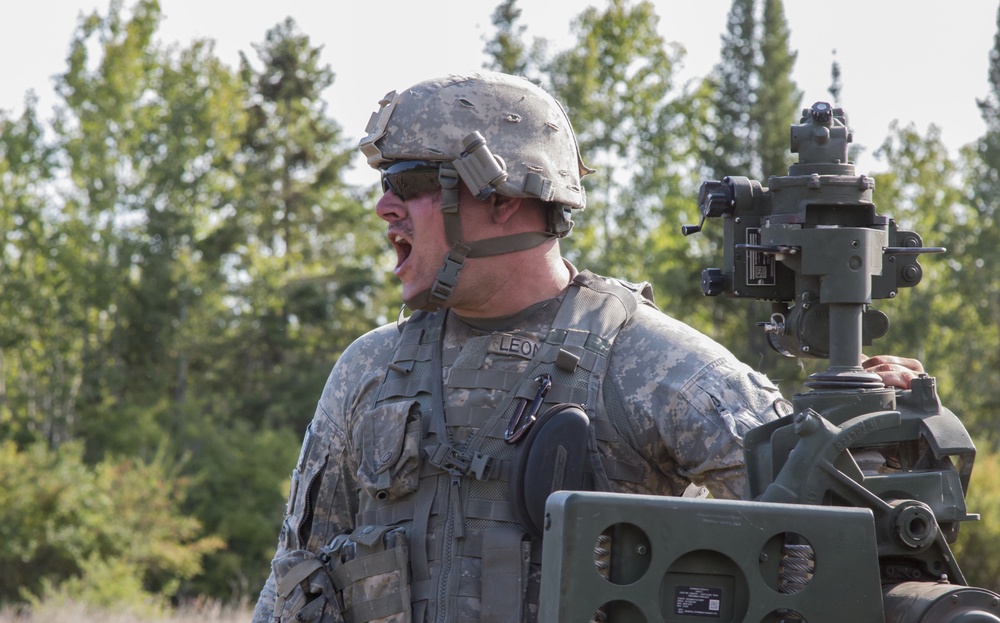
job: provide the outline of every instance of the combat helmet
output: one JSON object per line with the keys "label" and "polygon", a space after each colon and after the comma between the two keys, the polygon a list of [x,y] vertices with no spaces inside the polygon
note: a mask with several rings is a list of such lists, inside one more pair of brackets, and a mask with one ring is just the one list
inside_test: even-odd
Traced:
{"label": "combat helmet", "polygon": [[[450,250],[433,288],[420,300],[406,302],[410,308],[436,310],[445,302],[454,286],[465,258],[497,255],[534,247],[554,237],[564,237],[572,228],[571,210],[585,208],[586,198],[581,178],[592,171],[583,163],[574,131],[564,109],[551,95],[526,79],[497,72],[483,72],[464,75],[455,75],[423,81],[399,93],[391,91],[379,103],[380,109],[373,113],[359,146],[371,167],[385,171],[397,163],[423,161],[439,164],[438,178],[442,191],[441,203]],[[461,233],[457,186],[459,178],[482,201],[494,193],[504,196],[542,199],[548,206],[548,230],[463,243]]]}

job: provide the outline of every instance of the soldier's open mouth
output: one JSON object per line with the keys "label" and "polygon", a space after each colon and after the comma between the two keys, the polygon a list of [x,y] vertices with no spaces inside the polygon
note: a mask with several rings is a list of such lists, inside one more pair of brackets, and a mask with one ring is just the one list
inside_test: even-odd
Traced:
{"label": "soldier's open mouth", "polygon": [[412,246],[408,240],[398,233],[389,234],[389,238],[397,254],[397,263],[395,268],[395,272],[398,272],[408,258],[412,250]]}

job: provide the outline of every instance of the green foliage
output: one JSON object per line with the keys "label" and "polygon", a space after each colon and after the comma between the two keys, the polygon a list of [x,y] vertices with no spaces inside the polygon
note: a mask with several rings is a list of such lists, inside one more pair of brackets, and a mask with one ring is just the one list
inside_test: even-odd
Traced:
{"label": "green foliage", "polygon": [[[789,33],[781,0],[765,0],[760,17],[756,0],[733,0],[722,39],[719,64],[701,87],[708,102],[695,139],[700,157],[699,171],[708,179],[721,179],[727,175],[743,176],[759,180],[766,187],[768,175],[785,175],[790,158],[789,125],[798,121],[800,96],[791,77],[796,54],[789,48]],[[785,358],[771,349],[757,323],[769,319],[770,305],[748,299],[729,299],[718,297],[705,301],[692,323],[730,348],[737,357],[780,382],[785,391],[797,390],[808,372],[814,371],[815,363]],[[722,227],[714,222],[699,235],[706,259],[701,267],[717,266],[722,254]],[[700,271],[693,279],[700,283]]]}
{"label": "green foliage", "polygon": [[648,238],[668,217],[663,199],[680,186],[680,177],[672,156],[676,152],[680,161],[684,157],[674,146],[670,130],[679,120],[669,104],[675,65],[682,52],[669,48],[657,32],[658,20],[651,3],[612,0],[604,11],[589,7],[576,21],[575,29],[579,34],[577,45],[556,57],[547,69],[554,93],[568,107],[586,161],[598,170],[584,179],[588,196],[588,209],[581,217],[580,231],[574,234],[568,254],[583,266],[599,272],[639,279],[639,267],[654,265]]}
{"label": "green foliage", "polygon": [[339,175],[348,164],[352,148],[342,143],[340,127],[326,114],[326,105],[318,96],[333,82],[333,73],[319,62],[319,51],[290,19],[267,32],[266,42],[256,47],[260,69],[244,56],[239,70],[249,117],[239,155],[242,195],[234,205],[242,244],[229,257],[230,269],[246,283],[232,292],[239,315],[232,322],[233,337],[241,344],[245,391],[237,396],[243,416],[268,428],[289,425],[303,431],[318,389],[331,368],[336,355],[359,334],[374,327],[378,316],[386,313],[381,296],[387,290],[381,230],[374,212],[365,206],[365,196],[347,189]]}
{"label": "green foliage", "polygon": [[[358,335],[394,317],[398,296],[371,189],[351,188],[341,180],[352,150],[320,97],[336,77],[307,37],[291,19],[276,25],[235,70],[220,63],[209,40],[178,49],[155,43],[162,13],[156,0],[112,1],[107,13],[81,17],[57,86],[61,99],[52,128],[41,124],[31,98],[20,118],[0,117],[0,487],[0,601],[81,602],[155,614],[170,596],[254,597],[267,574],[299,441],[336,356]],[[789,77],[794,62],[781,2],[744,0],[733,0],[717,72],[684,88],[674,84],[684,50],[659,36],[659,19],[649,1],[612,0],[578,14],[574,46],[547,58],[545,41],[526,42],[516,0],[503,0],[492,15],[497,35],[486,44],[492,68],[532,76],[568,106],[586,161],[599,171],[585,179],[589,203],[564,251],[579,267],[653,283],[660,307],[727,344],[738,356],[795,391],[806,372],[761,344],[755,323],[769,314],[763,305],[701,297],[700,271],[721,259],[721,227],[684,239],[678,227],[697,221],[696,190],[702,177],[779,173],[787,150],[788,124],[797,120],[799,95]],[[997,539],[997,415],[1000,411],[1000,247],[1000,23],[985,97],[980,103],[988,132],[955,160],[947,153],[934,126],[924,134],[894,125],[879,154],[892,168],[876,177],[876,207],[949,253],[922,259],[925,283],[879,304],[893,325],[876,350],[919,356],[936,377],[943,400],[983,439],[968,506],[985,520],[963,528],[958,557],[971,582],[992,587],[1000,572],[987,554]]]}
{"label": "green foliage", "polygon": [[218,537],[204,535],[197,520],[181,512],[189,484],[162,454],[150,463],[130,459],[106,460],[91,466],[83,463],[80,443],[64,444],[56,452],[39,443],[20,451],[12,441],[0,442],[0,600],[22,599],[55,593],[105,606],[122,597],[129,597],[135,606],[152,600],[154,595],[169,596],[176,594],[182,581],[201,573],[203,556],[224,546]]}
{"label": "green foliage", "polygon": [[1000,453],[990,449],[990,444],[978,442],[976,460],[966,501],[968,512],[981,515],[980,521],[963,524],[953,550],[969,585],[981,587],[1000,592],[1000,558],[996,554],[996,547],[1000,540]]}
{"label": "green foliage", "polygon": [[517,0],[506,0],[496,7],[491,17],[492,23],[496,29],[496,33],[486,46],[485,51],[492,59],[492,63],[488,67],[494,70],[516,75],[524,75],[529,63],[528,54],[525,43],[520,39],[526,28],[522,25],[514,25],[521,17],[521,9],[517,7]]}
{"label": "green foliage", "polygon": [[189,444],[198,443],[197,473],[193,477],[185,507],[202,521],[206,529],[223,540],[228,547],[212,553],[206,561],[206,571],[185,586],[185,593],[229,597],[254,596],[270,573],[268,562],[272,556],[288,493],[289,475],[297,457],[302,436],[301,430],[285,427],[275,430],[256,431],[246,422],[239,421],[226,428],[208,421],[197,430],[189,431]]}
{"label": "green foliage", "polygon": [[[47,203],[45,192],[54,177],[54,152],[44,141],[44,129],[36,116],[35,101],[29,98],[23,115],[16,119],[0,118],[0,236],[3,244],[0,250],[0,354],[0,438],[12,438],[24,442],[34,439],[49,439],[57,443],[68,438],[68,427],[75,417],[75,401],[80,388],[79,376],[80,342],[73,329],[79,312],[75,299],[78,295],[73,278],[79,274],[76,233],[72,225],[59,221]],[[15,391],[7,391],[8,382]]]}
{"label": "green foliage", "polygon": [[755,0],[733,0],[727,19],[726,32],[722,35],[721,58],[709,81],[713,103],[711,123],[705,125],[704,167],[717,179],[729,174],[753,177],[757,174],[753,167],[753,147],[756,135],[751,118],[751,112],[757,100],[755,69],[758,63],[757,56]]}
{"label": "green foliage", "polygon": [[901,289],[897,298],[878,302],[878,306],[890,316],[890,333],[873,346],[880,352],[906,353],[925,362],[929,372],[937,377],[939,391],[946,403],[977,436],[995,437],[1000,361],[1000,328],[996,325],[999,286],[996,272],[980,270],[986,261],[997,261],[997,247],[980,240],[993,234],[983,230],[981,216],[965,200],[966,191],[958,184],[958,166],[942,144],[939,129],[932,125],[923,137],[911,125],[903,129],[893,123],[889,137],[876,153],[896,165],[891,172],[877,175],[874,200],[879,212],[895,217],[901,228],[917,232],[928,246],[947,246],[947,254],[922,256],[923,281],[916,287]]}
{"label": "green foliage", "polygon": [[997,32],[989,56],[988,79],[989,93],[978,102],[987,130],[982,137],[964,149],[962,178],[967,208],[947,240],[951,265],[958,267],[954,274],[956,288],[960,290],[963,315],[969,318],[968,325],[972,331],[961,346],[966,366],[961,387],[967,394],[970,412],[975,413],[977,432],[988,438],[995,446],[1000,443],[1000,428],[996,424],[1000,408],[1000,328],[997,321],[1000,315],[1000,228],[1000,9],[998,9]]}
{"label": "green foliage", "polygon": [[762,27],[759,44],[760,54],[759,64],[756,68],[758,79],[757,97],[754,104],[753,117],[759,131],[757,151],[763,180],[772,175],[786,175],[791,161],[788,127],[792,121],[797,121],[801,110],[800,103],[802,97],[791,77],[797,54],[789,48],[789,31],[784,13],[782,0],[764,0]]}
{"label": "green foliage", "polygon": [[[339,352],[356,336],[388,318],[396,287],[388,285],[384,245],[367,192],[348,188],[339,178],[351,154],[319,96],[333,81],[333,72],[319,62],[319,52],[289,19],[268,32],[255,65],[245,59],[237,72],[221,64],[208,41],[196,41],[184,49],[160,47],[154,40],[162,16],[155,0],[138,0],[126,15],[122,1],[111,2],[108,14],[81,17],[57,90],[61,98],[49,143],[30,103],[21,119],[0,119],[0,190],[4,196],[0,315],[0,437],[27,444],[40,439],[59,449],[71,439],[82,442],[87,463],[98,466],[124,455],[144,463],[171,456],[180,466],[172,476],[197,482],[197,493],[180,506],[186,518],[225,538],[227,547],[204,550],[197,569],[173,573],[180,580],[155,586],[155,573],[142,587],[165,595],[202,590],[232,598],[255,594],[266,574],[285,497],[286,479],[317,395]],[[73,599],[101,585],[98,579],[144,563],[110,558],[98,549],[94,560],[50,577],[47,589],[35,582],[30,591]],[[65,515],[66,530],[94,531],[76,515]],[[118,499],[116,503],[138,506],[138,500]],[[25,564],[39,563],[30,553]]]}

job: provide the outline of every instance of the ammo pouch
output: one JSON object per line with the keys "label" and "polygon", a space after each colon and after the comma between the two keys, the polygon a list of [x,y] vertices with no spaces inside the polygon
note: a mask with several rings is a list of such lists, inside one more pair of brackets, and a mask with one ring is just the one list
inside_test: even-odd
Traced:
{"label": "ammo pouch", "polygon": [[354,443],[361,451],[357,476],[362,487],[368,495],[377,500],[395,500],[415,491],[419,484],[420,449],[421,427],[419,403],[414,399],[389,403],[377,406],[363,415]]}
{"label": "ammo pouch", "polygon": [[560,403],[548,408],[533,424],[525,439],[520,443],[510,484],[513,502],[518,518],[533,536],[539,540],[542,536],[546,499],[556,490],[586,490],[585,471],[589,454],[589,418],[579,405]]}
{"label": "ammo pouch", "polygon": [[284,623],[292,621],[314,621],[318,623],[343,623],[340,605],[323,556],[304,550],[295,550],[286,553],[272,561],[272,567],[276,583],[276,598],[272,623]]}
{"label": "ammo pouch", "polygon": [[278,591],[275,613],[281,615],[280,621],[314,621],[318,623],[411,623],[409,545],[404,529],[386,526],[362,526],[350,534],[339,535],[317,555],[301,550],[294,551],[274,562]]}

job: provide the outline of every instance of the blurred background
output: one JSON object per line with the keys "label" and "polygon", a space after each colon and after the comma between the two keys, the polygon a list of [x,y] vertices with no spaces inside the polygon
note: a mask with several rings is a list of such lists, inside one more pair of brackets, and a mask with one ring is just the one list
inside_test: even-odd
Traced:
{"label": "blurred background", "polygon": [[587,163],[599,171],[585,179],[589,202],[564,250],[577,267],[653,284],[661,309],[713,336],[792,394],[814,368],[771,351],[756,323],[768,317],[768,306],[701,295],[700,270],[721,263],[721,226],[684,239],[679,226],[697,221],[700,181],[735,174],[765,181],[793,164],[787,129],[816,100],[844,107],[855,136],[852,159],[876,181],[876,208],[948,253],[922,259],[923,283],[878,306],[890,316],[890,332],[868,350],[918,357],[936,378],[943,402],[963,419],[980,449],[967,506],[984,520],[964,527],[955,550],[970,584],[1000,590],[1000,461],[1000,229],[1000,46],[997,2],[841,2],[834,5],[757,0],[703,2],[611,0],[561,8],[539,0],[418,3],[386,0],[365,11],[322,2],[58,1],[5,7],[0,42],[4,70],[0,98],[0,619],[38,618],[62,608],[152,620],[196,610],[196,620],[245,616],[269,571],[293,463],[323,384],[339,353],[359,334],[396,318],[401,303],[381,223],[373,213],[377,178],[355,150],[381,95],[429,77],[484,68],[521,74],[553,92],[570,113]]}

